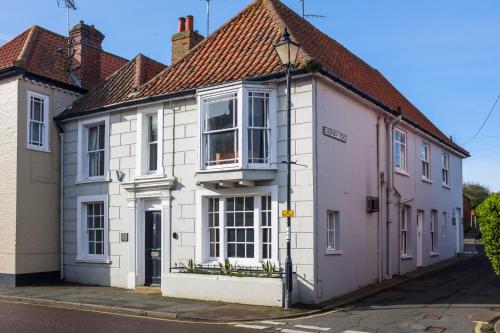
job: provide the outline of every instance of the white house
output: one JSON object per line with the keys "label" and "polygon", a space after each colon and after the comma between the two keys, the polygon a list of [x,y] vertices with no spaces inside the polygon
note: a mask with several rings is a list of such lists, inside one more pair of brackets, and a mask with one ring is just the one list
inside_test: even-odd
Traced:
{"label": "white house", "polygon": [[[286,159],[286,96],[284,72],[273,46],[281,37],[285,28],[302,47],[292,86],[292,170],[292,253],[296,302],[316,303],[451,257],[461,251],[462,161],[469,153],[450,140],[379,73],[277,0],[257,0],[204,40],[194,31],[192,16],[179,21],[179,31],[173,38],[173,64],[144,84],[124,94],[120,87],[127,87],[139,73],[126,66],[56,118],[64,131],[64,272],[68,281],[128,288],[145,285],[158,285],[165,296],[171,296],[277,306],[282,305],[282,281],[275,271],[270,278],[254,271],[265,262],[284,267],[287,222],[279,214],[286,206],[286,166],[280,162]],[[231,275],[216,267],[226,260],[238,268]]]}

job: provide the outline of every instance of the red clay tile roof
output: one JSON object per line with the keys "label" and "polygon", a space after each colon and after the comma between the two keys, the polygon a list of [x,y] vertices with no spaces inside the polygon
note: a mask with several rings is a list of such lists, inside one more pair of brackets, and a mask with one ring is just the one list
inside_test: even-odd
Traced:
{"label": "red clay tile roof", "polygon": [[98,84],[90,91],[75,102],[72,107],[64,111],[64,115],[78,114],[84,111],[98,108],[104,106],[112,105],[128,98],[130,94],[134,93],[139,86],[151,79],[165,68],[166,66],[141,54],[139,54],[133,59],[113,74],[103,81]]}
{"label": "red clay tile roof", "polygon": [[467,151],[455,144],[443,133],[410,102],[378,71],[353,54],[339,43],[317,29],[278,0],[256,0],[190,51],[185,57],[166,69],[140,88],[137,94],[120,95],[126,97],[121,100],[113,97],[113,103],[128,102],[139,99],[145,99],[222,83],[247,79],[282,72],[281,64],[273,46],[281,37],[286,27],[294,40],[302,45],[302,52],[298,69],[304,69],[311,62],[319,63],[322,69],[354,87],[367,96],[393,110],[401,107],[405,119],[411,121],[413,125],[432,135],[441,141],[468,156]]}
{"label": "red clay tile roof", "polygon": [[[76,86],[75,82],[71,79],[67,71],[69,63],[64,53],[59,50],[67,48],[67,39],[63,36],[35,25],[0,47],[0,70],[15,66],[22,68],[28,72],[42,76],[49,79]],[[101,69],[100,80],[104,79],[113,73],[125,64],[128,60],[103,51],[101,53]]]}

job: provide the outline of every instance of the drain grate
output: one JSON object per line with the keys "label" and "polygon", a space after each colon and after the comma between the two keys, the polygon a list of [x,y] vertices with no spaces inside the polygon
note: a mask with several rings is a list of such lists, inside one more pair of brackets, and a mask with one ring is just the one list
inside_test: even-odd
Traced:
{"label": "drain grate", "polygon": [[442,318],[442,316],[430,314],[427,314],[422,317],[425,319],[434,320],[438,320]]}
{"label": "drain grate", "polygon": [[426,329],[427,332],[437,333],[441,333],[447,330],[445,329],[447,328],[441,327],[431,326]]}

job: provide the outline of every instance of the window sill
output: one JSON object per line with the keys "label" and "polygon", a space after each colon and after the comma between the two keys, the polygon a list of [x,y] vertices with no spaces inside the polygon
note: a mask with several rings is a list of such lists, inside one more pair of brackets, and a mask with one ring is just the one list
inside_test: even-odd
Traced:
{"label": "window sill", "polygon": [[413,258],[413,256],[411,255],[401,255],[401,260],[405,261],[410,260],[414,259]]}
{"label": "window sill", "polygon": [[27,148],[25,149],[39,152],[48,153],[52,153],[52,151],[50,149],[42,147],[30,146],[29,145],[25,147]]}
{"label": "window sill", "polygon": [[430,255],[430,257],[436,257],[440,255],[439,253],[435,252],[431,252]]}
{"label": "window sill", "polygon": [[407,172],[403,170],[396,169],[395,172],[395,173],[403,176],[410,177],[410,174]]}
{"label": "window sill", "polygon": [[75,263],[81,263],[100,264],[110,264],[112,263],[110,259],[108,258],[96,259],[98,258],[77,258],[76,260],[75,258]]}
{"label": "window sill", "polygon": [[433,181],[429,179],[423,177],[421,180],[422,180],[422,182],[430,184],[433,184]]}
{"label": "window sill", "polygon": [[154,173],[150,174],[144,174],[136,175],[134,178],[134,180],[144,180],[159,179],[164,178],[167,176],[163,173]]}
{"label": "window sill", "polygon": [[112,180],[108,177],[106,177],[104,178],[86,179],[77,179],[75,182],[75,184],[80,184],[97,183],[105,182],[109,182]]}
{"label": "window sill", "polygon": [[442,187],[447,189],[451,190],[451,186],[447,185],[449,184],[442,183]]}
{"label": "window sill", "polygon": [[342,255],[343,253],[343,251],[342,250],[332,249],[328,249],[328,247],[325,251],[325,255]]}

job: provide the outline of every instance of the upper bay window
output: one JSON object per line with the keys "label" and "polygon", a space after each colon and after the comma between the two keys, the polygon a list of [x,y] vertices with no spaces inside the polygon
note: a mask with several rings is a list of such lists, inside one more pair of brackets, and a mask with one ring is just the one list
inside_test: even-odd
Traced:
{"label": "upper bay window", "polygon": [[29,91],[27,101],[27,147],[30,149],[48,151],[49,118],[49,100],[48,96]]}
{"label": "upper bay window", "polygon": [[258,86],[241,85],[227,89],[206,90],[199,93],[200,108],[201,112],[200,125],[201,138],[200,143],[200,170],[253,167],[251,168],[272,168],[273,159],[275,130],[272,129],[275,122],[276,107],[275,94],[271,89],[264,89]]}
{"label": "upper bay window", "polygon": [[101,181],[109,179],[109,173],[108,169],[109,163],[109,116],[79,121],[78,140],[78,181],[82,182],[89,181]]}
{"label": "upper bay window", "polygon": [[399,129],[394,129],[394,166],[396,170],[406,173],[407,171],[407,134]]}
{"label": "upper bay window", "polygon": [[160,105],[150,107],[140,108],[137,115],[137,149],[136,172],[136,176],[158,176],[163,175],[163,118],[163,107]]}

